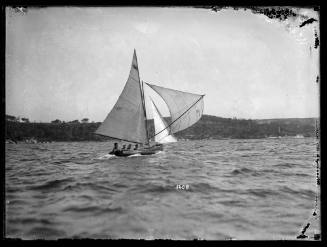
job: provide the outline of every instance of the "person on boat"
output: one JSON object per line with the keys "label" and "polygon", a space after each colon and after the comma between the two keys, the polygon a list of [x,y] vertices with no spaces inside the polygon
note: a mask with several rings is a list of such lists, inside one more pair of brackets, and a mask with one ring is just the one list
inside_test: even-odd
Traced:
{"label": "person on boat", "polygon": [[131,148],[131,144],[128,144],[127,150],[130,150]]}
{"label": "person on boat", "polygon": [[111,152],[108,153],[111,154],[115,154],[116,151],[119,151],[118,144],[119,143],[114,143],[114,147]]}
{"label": "person on boat", "polygon": [[135,144],[134,150],[137,150],[138,148],[138,144]]}
{"label": "person on boat", "polygon": [[124,143],[122,149],[123,150],[127,149],[126,148],[126,145]]}

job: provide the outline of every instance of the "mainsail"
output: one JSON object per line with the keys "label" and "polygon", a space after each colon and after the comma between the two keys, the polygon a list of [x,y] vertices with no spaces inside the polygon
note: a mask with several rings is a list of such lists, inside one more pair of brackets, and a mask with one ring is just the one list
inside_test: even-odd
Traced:
{"label": "mainsail", "polygon": [[104,121],[96,131],[97,132],[94,133],[132,142],[141,143],[147,143],[148,139],[146,129],[146,121],[143,98],[139,75],[137,59],[135,49],[129,76],[124,88],[116,103],[113,108]]}
{"label": "mainsail", "polygon": [[150,98],[152,109],[154,122],[154,126],[155,134],[157,133],[159,134],[155,135],[155,142],[162,143],[177,142],[177,140],[174,136],[169,133],[169,126],[167,129],[167,124],[160,113],[160,112],[151,98]]}
{"label": "mainsail", "polygon": [[175,133],[189,127],[198,121],[202,117],[204,103],[203,102],[203,95],[189,93],[171,89],[158,86],[152,84],[146,83],[149,86],[161,96],[167,105],[169,109],[171,117],[171,122],[169,125],[171,133]]}

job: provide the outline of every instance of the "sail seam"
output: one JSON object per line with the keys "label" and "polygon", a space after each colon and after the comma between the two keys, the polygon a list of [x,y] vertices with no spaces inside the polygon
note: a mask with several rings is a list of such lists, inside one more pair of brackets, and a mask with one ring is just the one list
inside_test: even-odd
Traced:
{"label": "sail seam", "polygon": [[151,138],[159,134],[168,128],[174,123],[178,120],[187,112],[197,103],[205,96],[203,95],[193,104],[184,112],[176,119],[167,126],[166,127],[166,128],[155,134],[156,135],[151,136]]}

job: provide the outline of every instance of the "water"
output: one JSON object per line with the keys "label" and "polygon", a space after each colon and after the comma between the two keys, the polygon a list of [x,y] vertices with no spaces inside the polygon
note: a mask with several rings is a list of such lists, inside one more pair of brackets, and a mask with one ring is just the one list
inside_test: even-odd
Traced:
{"label": "water", "polygon": [[[316,140],[311,138],[295,139],[284,139],[232,140],[216,140],[182,141],[165,146],[165,150],[153,156],[140,156],[124,158],[105,155],[114,144],[97,142],[83,142],[35,144],[6,144],[5,184],[6,188],[6,237],[31,239],[84,238],[171,239],[220,239],[295,239],[313,210],[316,190],[316,169],[314,162],[316,151]],[[320,232],[318,226],[311,225],[305,234],[315,231]],[[177,184],[190,186],[188,190],[177,189]]]}

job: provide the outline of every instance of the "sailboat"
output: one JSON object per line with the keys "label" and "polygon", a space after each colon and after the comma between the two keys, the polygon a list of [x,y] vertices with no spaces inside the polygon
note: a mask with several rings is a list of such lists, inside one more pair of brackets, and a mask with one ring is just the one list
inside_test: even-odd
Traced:
{"label": "sailboat", "polygon": [[[204,95],[185,92],[151,84],[140,80],[137,58],[135,48],[134,52],[129,76],[123,90],[120,95],[116,103],[103,122],[95,132],[96,134],[127,142],[139,144],[141,147],[135,150],[127,149],[118,149],[112,153],[117,156],[129,156],[134,154],[147,155],[151,155],[163,150],[163,144],[178,141],[173,134],[185,129],[196,123],[201,117],[203,113],[203,109],[204,105],[203,100]],[[150,98],[152,113],[154,120],[154,134],[150,135],[148,128],[147,113],[146,115],[144,88],[145,84],[154,91],[163,99],[169,110],[171,118],[170,122],[165,121],[162,115],[152,99]]]}

